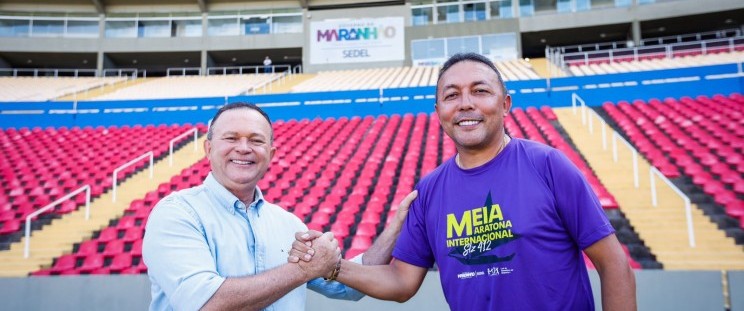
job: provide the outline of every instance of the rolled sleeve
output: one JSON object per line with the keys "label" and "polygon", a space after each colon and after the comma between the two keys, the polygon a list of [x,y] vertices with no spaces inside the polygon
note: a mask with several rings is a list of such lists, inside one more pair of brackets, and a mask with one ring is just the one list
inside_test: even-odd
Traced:
{"label": "rolled sleeve", "polygon": [[[336,299],[357,301],[364,297],[364,294],[346,285],[336,281],[327,281],[322,278],[317,278],[308,282],[308,288],[329,298]],[[363,264],[363,254],[360,254],[349,261],[359,264]]]}
{"label": "rolled sleeve", "polygon": [[201,225],[196,215],[189,212],[190,207],[172,198],[166,198],[158,204],[151,214],[147,224],[143,245],[143,259],[148,267],[148,274],[153,285],[153,303],[150,310],[165,310],[171,306],[177,310],[198,310],[209,300],[226,279],[218,274],[212,254]]}

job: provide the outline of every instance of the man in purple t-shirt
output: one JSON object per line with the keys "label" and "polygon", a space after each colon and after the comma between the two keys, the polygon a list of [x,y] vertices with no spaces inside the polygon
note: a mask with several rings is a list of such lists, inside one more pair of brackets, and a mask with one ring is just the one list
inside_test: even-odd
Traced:
{"label": "man in purple t-shirt", "polygon": [[455,55],[445,63],[439,75],[435,108],[444,131],[455,143],[458,153],[419,182],[418,196],[411,206],[408,217],[393,252],[394,261],[385,266],[364,266],[342,261],[338,280],[375,298],[404,302],[416,293],[428,269],[437,263],[446,300],[452,310],[595,310],[591,289],[581,250],[585,252],[597,269],[602,283],[602,305],[604,310],[632,310],[636,309],[634,276],[626,257],[595,195],[577,168],[560,152],[543,144],[507,137],[504,130],[504,120],[511,107],[511,99],[495,66],[483,56],[471,53]]}

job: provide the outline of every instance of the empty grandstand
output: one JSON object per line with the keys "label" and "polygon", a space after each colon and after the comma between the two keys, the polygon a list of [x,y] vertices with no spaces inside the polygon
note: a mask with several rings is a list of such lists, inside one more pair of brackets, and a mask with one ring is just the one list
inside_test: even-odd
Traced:
{"label": "empty grandstand", "polygon": [[[222,104],[247,100],[265,108],[274,120],[277,154],[259,185],[266,198],[294,214],[312,229],[334,233],[346,259],[367,250],[395,214],[398,202],[425,176],[456,153],[453,141],[443,133],[432,104],[441,63],[457,52],[478,52],[490,58],[502,74],[515,106],[504,121],[509,136],[537,141],[558,148],[577,166],[594,190],[636,273],[640,310],[744,310],[744,121],[744,78],[743,3],[735,0],[648,0],[618,1],[592,0],[250,1],[217,0],[129,1],[8,1],[0,3],[0,265],[1,298],[8,309],[143,309],[150,300],[147,267],[142,259],[142,239],[151,209],[167,194],[200,184],[210,169],[201,149],[209,120]],[[369,299],[350,305],[308,297],[308,310],[394,310],[447,310],[434,269],[415,300],[402,305]],[[591,273],[596,301],[599,286],[591,260],[585,258]],[[364,24],[379,32],[341,31]],[[273,65],[263,66],[264,58],[271,57]],[[95,283],[99,277],[111,286]]]}

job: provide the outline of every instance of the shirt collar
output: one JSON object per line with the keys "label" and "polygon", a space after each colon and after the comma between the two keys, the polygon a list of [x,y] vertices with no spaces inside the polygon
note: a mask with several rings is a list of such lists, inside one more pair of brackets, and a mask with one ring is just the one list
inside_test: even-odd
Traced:
{"label": "shirt collar", "polygon": [[[203,183],[207,189],[213,196],[216,199],[220,206],[226,209],[231,213],[235,213],[237,209],[245,210],[245,205],[233,194],[215,179],[212,173],[210,172],[205,179]],[[265,201],[261,190],[256,186],[254,194],[254,201],[249,206],[249,208],[256,208],[257,213],[260,211]]]}

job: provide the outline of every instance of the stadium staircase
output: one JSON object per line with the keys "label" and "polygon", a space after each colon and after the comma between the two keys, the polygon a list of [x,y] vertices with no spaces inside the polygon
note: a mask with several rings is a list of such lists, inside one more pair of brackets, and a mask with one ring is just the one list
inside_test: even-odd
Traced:
{"label": "stadium staircase", "polygon": [[615,196],[624,213],[633,225],[636,232],[666,269],[717,270],[744,269],[744,252],[741,247],[736,245],[733,239],[729,238],[693,203],[691,210],[695,241],[695,248],[689,245],[686,217],[683,202],[671,188],[665,186],[661,180],[655,179],[658,190],[658,206],[652,207],[649,172],[650,165],[640,154],[638,159],[639,175],[639,189],[634,187],[631,153],[622,143],[618,141],[618,163],[613,162],[611,140],[613,129],[607,125],[605,130],[608,135],[607,150],[603,150],[601,125],[599,120],[593,120],[594,134],[590,133],[588,129],[582,122],[581,110],[575,115],[570,107],[554,110],[559,121],[577,144],[577,147],[595,171],[600,179]]}
{"label": "stadium staircase", "polygon": [[[266,93],[291,93],[293,87],[305,81],[313,78],[316,74],[295,74],[291,75],[287,75],[284,80],[281,79],[273,81],[265,90]],[[257,94],[263,94],[264,90],[265,89],[261,88],[256,91]]]}
{"label": "stadium staircase", "polygon": [[[112,203],[111,190],[105,192],[99,197],[91,202],[90,209],[90,220],[85,220],[85,208],[81,208],[53,221],[42,229],[32,231],[30,258],[24,258],[25,237],[18,242],[11,244],[9,250],[0,252],[0,277],[25,276],[43,266],[50,266],[54,258],[61,256],[75,243],[91,237],[95,231],[108,227],[110,220],[121,217],[134,199],[142,197],[151,189],[157,188],[159,184],[169,180],[184,169],[204,157],[202,148],[204,136],[197,141],[197,151],[194,151],[193,142],[187,144],[173,153],[173,167],[169,166],[167,156],[153,164],[153,178],[149,179],[149,170],[145,168],[123,182],[118,187],[116,203]],[[136,238],[141,240],[141,235]]]}
{"label": "stadium staircase", "polygon": [[154,78],[136,78],[138,79],[131,80],[127,79],[123,81],[110,85],[106,85],[92,89],[85,90],[77,93],[64,96],[55,99],[53,100],[60,101],[87,100],[92,100],[98,97],[102,96],[106,94],[112,93],[120,89],[129,87],[149,81]]}

